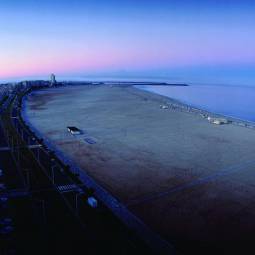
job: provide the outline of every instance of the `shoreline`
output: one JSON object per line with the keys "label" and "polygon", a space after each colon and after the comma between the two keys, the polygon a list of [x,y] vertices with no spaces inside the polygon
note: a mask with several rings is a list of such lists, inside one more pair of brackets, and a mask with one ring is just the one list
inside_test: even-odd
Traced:
{"label": "shoreline", "polygon": [[183,112],[191,113],[199,115],[203,118],[209,118],[207,117],[218,118],[223,118],[228,120],[228,125],[231,124],[239,126],[248,128],[255,129],[255,122],[250,121],[243,119],[214,112],[198,107],[185,103],[180,100],[169,97],[158,93],[134,86],[133,87],[139,90],[145,91],[162,97],[166,99],[170,100],[170,102],[165,102],[166,105],[172,110],[179,110]]}

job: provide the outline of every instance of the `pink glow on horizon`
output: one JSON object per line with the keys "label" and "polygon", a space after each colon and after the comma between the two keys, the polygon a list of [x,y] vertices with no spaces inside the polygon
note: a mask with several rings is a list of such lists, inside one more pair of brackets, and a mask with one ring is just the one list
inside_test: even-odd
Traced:
{"label": "pink glow on horizon", "polygon": [[64,74],[88,72],[107,71],[122,69],[127,69],[131,70],[142,69],[188,67],[203,65],[221,65],[237,63],[240,64],[254,64],[255,52],[251,52],[249,47],[242,47],[242,43],[237,41],[232,43],[226,42],[223,44],[216,39],[209,38],[203,40],[203,44],[199,43],[202,38],[189,38],[189,40],[180,39],[176,41],[167,40],[161,41],[146,41],[138,39],[133,43],[116,41],[112,43],[107,41],[101,43],[81,42],[68,45],[64,43],[59,46],[56,42],[47,42],[53,44],[50,48],[46,45],[36,46],[30,45],[21,50],[3,52],[0,61],[0,78],[45,75],[52,72]]}
{"label": "pink glow on horizon", "polygon": [[81,71],[91,72],[105,70],[128,68],[128,69],[151,68],[165,68],[201,65],[226,64],[232,64],[233,62],[244,63],[252,63],[250,52],[247,52],[247,56],[245,59],[243,52],[241,56],[231,51],[219,50],[212,55],[205,51],[201,50],[196,53],[187,50],[180,53],[175,51],[171,52],[170,50],[163,55],[156,52],[135,52],[131,52],[127,55],[108,52],[93,54],[61,54],[57,55],[35,56],[28,58],[25,60],[19,58],[13,59],[5,58],[0,60],[0,78],[20,76],[33,76],[51,73],[51,72],[62,73],[83,72]]}

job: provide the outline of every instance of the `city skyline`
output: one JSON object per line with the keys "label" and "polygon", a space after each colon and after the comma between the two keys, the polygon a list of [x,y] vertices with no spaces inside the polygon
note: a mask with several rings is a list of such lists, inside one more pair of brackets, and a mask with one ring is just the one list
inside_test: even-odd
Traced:
{"label": "city skyline", "polygon": [[232,75],[242,83],[254,82],[255,78],[253,72],[255,65],[255,37],[253,31],[255,20],[254,16],[255,4],[251,1],[204,1],[138,1],[106,1],[48,1],[38,2],[30,0],[18,1],[0,2],[0,28],[1,32],[0,49],[0,80],[28,77],[43,77],[53,72],[60,76],[72,77],[77,76],[135,77],[170,78],[179,80],[204,81],[216,75],[215,82],[231,82]]}

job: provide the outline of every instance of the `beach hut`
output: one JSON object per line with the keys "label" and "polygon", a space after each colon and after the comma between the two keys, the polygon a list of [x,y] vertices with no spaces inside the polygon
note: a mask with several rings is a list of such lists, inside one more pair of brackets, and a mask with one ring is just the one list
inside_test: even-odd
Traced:
{"label": "beach hut", "polygon": [[78,135],[81,134],[81,130],[74,126],[70,126],[68,127],[67,128],[67,129],[70,133],[74,135]]}
{"label": "beach hut", "polygon": [[213,124],[220,125],[227,124],[230,122],[226,119],[224,118],[216,118],[208,117],[208,121]]}

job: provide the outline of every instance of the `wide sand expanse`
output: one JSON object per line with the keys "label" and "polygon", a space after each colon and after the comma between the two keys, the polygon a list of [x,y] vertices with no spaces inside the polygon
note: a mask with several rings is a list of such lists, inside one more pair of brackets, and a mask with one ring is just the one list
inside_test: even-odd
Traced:
{"label": "wide sand expanse", "polygon": [[[255,239],[255,130],[230,124],[224,125],[217,125],[211,124],[201,116],[170,109],[160,109],[161,105],[172,100],[161,96],[142,91],[130,86],[74,86],[43,90],[28,97],[27,104],[27,113],[31,123],[35,127],[78,165],[124,204],[154,230],[175,244],[179,250],[183,251],[192,249],[200,251],[208,247],[212,249],[219,246],[224,246],[229,250],[233,245],[233,241],[237,244]],[[76,126],[84,132],[81,136],[73,136],[67,132],[66,126]]]}

